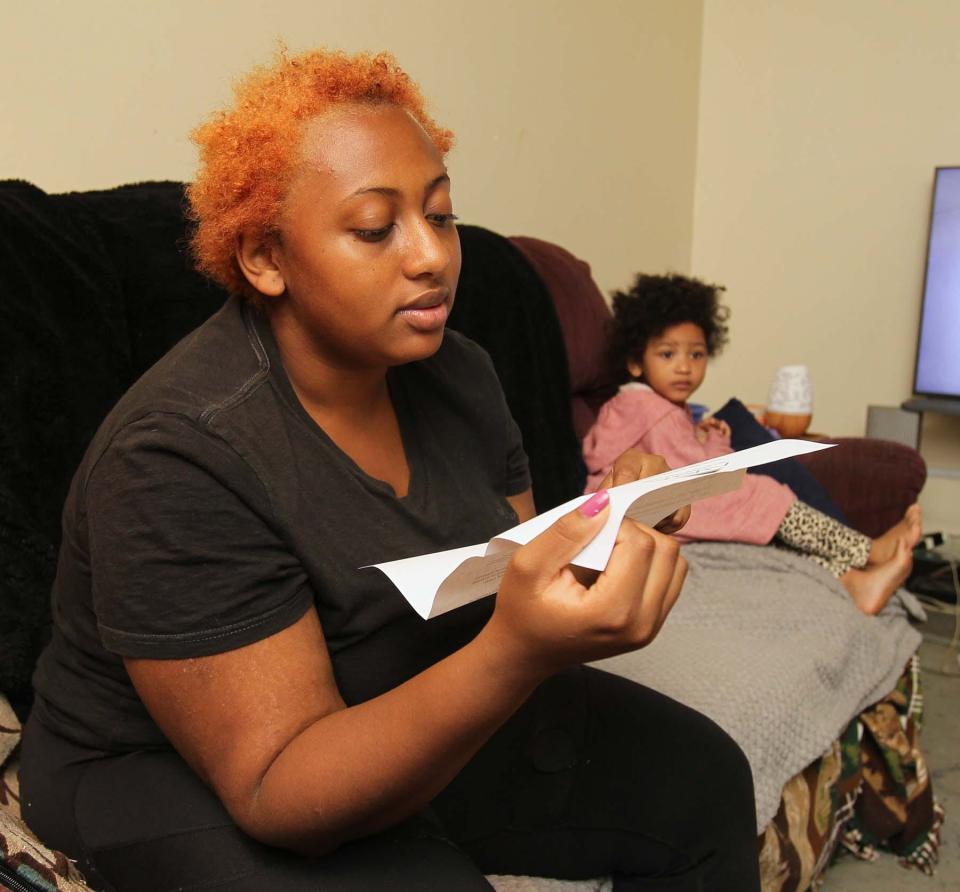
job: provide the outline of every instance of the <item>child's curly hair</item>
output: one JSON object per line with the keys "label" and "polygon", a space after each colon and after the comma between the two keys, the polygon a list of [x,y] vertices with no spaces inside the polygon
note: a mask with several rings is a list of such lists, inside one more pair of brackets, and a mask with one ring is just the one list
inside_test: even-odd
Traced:
{"label": "child's curly hair", "polygon": [[641,273],[637,275],[629,292],[618,291],[613,294],[613,317],[611,321],[608,357],[611,373],[622,383],[630,378],[626,368],[629,359],[640,361],[650,340],[674,325],[691,322],[703,329],[709,356],[717,355],[727,342],[729,309],[718,302],[724,287],[677,274],[651,275]]}
{"label": "child's curly hair", "polygon": [[443,157],[453,145],[453,132],[439,127],[427,114],[421,91],[389,53],[349,55],[339,51],[316,50],[289,57],[281,47],[271,65],[257,67],[236,84],[234,105],[213,115],[190,134],[200,150],[200,168],[194,183],[187,188],[190,216],[195,225],[191,246],[198,268],[231,291],[253,295],[235,260],[236,237],[246,228],[266,234],[275,226],[286,192],[301,157],[302,140],[307,123],[331,107],[346,104],[391,104],[407,110],[422,126]]}

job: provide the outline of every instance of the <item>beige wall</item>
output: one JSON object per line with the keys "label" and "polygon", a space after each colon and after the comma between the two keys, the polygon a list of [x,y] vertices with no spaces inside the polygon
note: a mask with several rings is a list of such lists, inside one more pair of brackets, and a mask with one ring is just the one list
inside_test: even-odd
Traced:
{"label": "beige wall", "polygon": [[[806,361],[815,375],[815,429],[837,434],[862,433],[867,404],[895,405],[909,395],[933,166],[960,163],[960,115],[956,114],[955,84],[960,83],[960,5],[953,0],[673,0],[404,0],[166,0],[104,0],[19,3],[1,0],[5,40],[0,62],[3,127],[0,133],[0,176],[26,178],[51,191],[94,188],[150,178],[190,178],[195,156],[185,134],[206,112],[227,99],[232,78],[269,55],[279,37],[295,50],[315,45],[391,50],[422,85],[439,119],[456,130],[460,141],[450,160],[460,217],[505,233],[533,234],[559,242],[589,261],[604,291],[625,284],[634,271],[688,270],[727,284],[734,313],[732,348],[715,364],[699,397],[715,407],[731,393],[761,403],[777,365]],[[924,496],[932,524],[960,532],[960,481],[937,478]],[[960,468],[957,425],[928,423],[924,450],[933,466]]]}
{"label": "beige wall", "polygon": [[[835,434],[862,434],[868,404],[897,405],[910,395],[934,166],[960,164],[960,116],[957,112],[957,86],[960,82],[960,5],[953,0],[783,0],[705,0],[692,268],[696,273],[727,285],[733,314],[732,346],[713,368],[702,392],[704,402],[716,406],[731,393],[764,403],[772,373],[780,364],[807,363],[812,369],[815,401],[814,429]],[[924,497],[928,526],[960,531],[960,481],[934,478]],[[935,422],[925,430],[924,455],[937,467],[960,468],[958,426]]]}
{"label": "beige wall", "polygon": [[447,0],[440,2],[405,0],[165,0],[103,0],[17,3],[3,0],[4,50],[0,57],[4,127],[0,143],[0,176],[26,178],[51,191],[104,187],[144,179],[191,177],[195,155],[186,135],[202,116],[227,99],[233,77],[269,57],[279,37],[295,50],[323,44],[348,49],[390,49],[423,87],[439,120],[458,131],[458,145],[450,160],[460,218],[509,234],[530,234],[557,241],[590,261],[603,288],[621,286],[636,268],[649,265],[687,268],[690,256],[702,0]]}

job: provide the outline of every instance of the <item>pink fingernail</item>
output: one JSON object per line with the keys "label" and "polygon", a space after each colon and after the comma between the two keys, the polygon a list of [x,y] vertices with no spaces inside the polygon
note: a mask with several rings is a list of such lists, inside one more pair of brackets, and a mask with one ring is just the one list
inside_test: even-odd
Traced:
{"label": "pink fingernail", "polygon": [[609,495],[607,489],[602,489],[594,493],[592,497],[580,506],[579,510],[581,514],[588,518],[593,517],[600,513],[609,503]]}

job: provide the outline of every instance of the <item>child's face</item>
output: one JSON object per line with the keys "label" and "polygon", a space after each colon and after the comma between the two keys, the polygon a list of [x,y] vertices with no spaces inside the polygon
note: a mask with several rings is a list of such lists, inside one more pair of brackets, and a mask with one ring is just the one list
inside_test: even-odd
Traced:
{"label": "child's face", "polygon": [[631,360],[626,365],[631,375],[640,378],[657,393],[677,405],[684,405],[704,379],[708,355],[705,335],[701,327],[689,321],[668,328],[658,336],[651,338],[647,344],[641,361]]}

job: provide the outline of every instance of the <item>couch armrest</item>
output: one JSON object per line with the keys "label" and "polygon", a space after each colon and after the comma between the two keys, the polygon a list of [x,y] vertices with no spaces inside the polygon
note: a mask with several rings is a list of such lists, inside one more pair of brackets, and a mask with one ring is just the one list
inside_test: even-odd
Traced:
{"label": "couch armrest", "polygon": [[798,457],[799,461],[817,478],[850,521],[851,526],[872,537],[878,536],[900,519],[908,506],[916,502],[927,476],[926,463],[915,449],[896,442],[878,439],[850,437],[829,440],[837,447]]}

